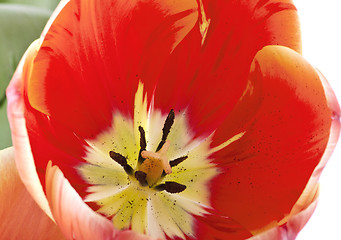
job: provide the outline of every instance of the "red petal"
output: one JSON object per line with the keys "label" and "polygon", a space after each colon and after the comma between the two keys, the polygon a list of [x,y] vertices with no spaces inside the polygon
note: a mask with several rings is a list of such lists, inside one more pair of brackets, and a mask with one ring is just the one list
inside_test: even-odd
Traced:
{"label": "red petal", "polygon": [[179,45],[172,54],[160,78],[155,93],[155,102],[158,107],[162,107],[166,112],[173,108],[182,110],[187,108],[187,113],[190,117],[191,126],[195,128],[197,135],[205,133],[210,134],[222,122],[232,109],[241,96],[246,87],[248,73],[253,58],[257,52],[265,46],[278,44],[289,47],[300,52],[301,44],[298,18],[295,6],[289,1],[267,0],[269,1],[257,0],[245,1],[203,0],[203,6],[207,17],[210,21],[206,38],[203,45],[201,45],[202,37],[200,33],[198,23]]}
{"label": "red petal", "polygon": [[[84,153],[84,147],[85,143],[82,138],[91,138],[111,124],[113,111],[132,112],[134,105],[134,96],[139,78],[154,79],[158,68],[155,63],[161,63],[196,22],[195,1],[187,1],[174,7],[170,2],[155,3],[151,0],[130,2],[120,1],[100,3],[96,1],[64,1],[59,7],[59,15],[55,14],[56,19],[50,21],[43,34],[44,40],[33,64],[27,63],[29,71],[25,79],[26,110],[25,115],[31,146],[41,181],[44,182],[45,168],[49,159],[58,165],[80,194],[84,191],[84,181],[76,174],[73,167],[79,163]],[[154,85],[150,80],[149,84]]]}
{"label": "red petal", "polygon": [[196,220],[195,224],[196,238],[194,239],[203,240],[228,239],[239,240],[244,240],[253,235],[249,231],[239,224],[232,219],[224,216],[220,216],[213,213],[210,214],[202,217],[197,215],[195,218]]}
{"label": "red petal", "polygon": [[[321,81],[315,70],[297,53],[287,48],[273,46],[262,49],[256,56],[252,65],[247,90],[233,112],[217,130],[212,145],[216,146],[235,134],[242,131],[247,131],[241,139],[214,155],[215,162],[225,172],[214,180],[211,194],[214,207],[225,215],[230,217],[249,229],[255,231],[267,225],[271,226],[282,219],[289,213],[305,187],[314,169],[319,163],[327,145],[332,121],[332,117]],[[340,109],[332,109],[338,114],[333,114],[340,117]]]}
{"label": "red petal", "polygon": [[84,142],[78,139],[73,133],[51,120],[51,121],[43,114],[39,113],[35,110],[30,108],[31,111],[25,111],[24,95],[23,90],[24,81],[30,73],[32,65],[31,63],[37,53],[40,46],[39,41],[35,41],[27,51],[20,63],[15,73],[7,90],[8,104],[8,114],[11,127],[13,143],[16,151],[16,159],[20,176],[28,190],[39,205],[47,214],[51,216],[50,210],[43,190],[45,187],[40,184],[45,182],[45,169],[49,160],[59,163],[61,167],[73,181],[76,186],[78,183],[80,190],[84,189],[84,182],[75,174],[75,170],[72,167],[79,163],[84,152],[83,149]]}
{"label": "red petal", "polygon": [[57,225],[46,215],[32,198],[21,181],[16,168],[14,158],[14,148],[9,148],[0,151],[0,211],[0,225],[1,239],[34,239],[38,240],[49,239],[60,239],[58,240],[64,239]]}
{"label": "red petal", "polygon": [[295,239],[299,232],[304,226],[307,222],[313,213],[315,209],[317,204],[317,200],[316,200],[307,208],[298,214],[292,217],[287,223],[277,227],[275,227],[265,232],[253,237],[248,239],[249,240],[288,240]]}
{"label": "red petal", "polygon": [[[291,2],[281,1],[252,1],[247,3],[226,1],[204,1],[204,9],[211,20],[206,40],[201,48],[202,38],[197,24],[187,36],[197,20],[197,5],[194,0],[175,4],[171,2],[156,3],[151,0],[146,2],[114,3],[98,4],[92,1],[82,4],[72,1],[63,9],[46,34],[46,38],[41,51],[36,60],[29,92],[40,93],[38,100],[30,102],[35,108],[54,117],[81,135],[90,137],[105,127],[110,125],[112,111],[118,109],[124,112],[131,112],[137,81],[141,79],[145,84],[149,93],[153,92],[157,80],[156,99],[157,105],[168,112],[170,108],[186,108],[191,116],[192,125],[197,127],[198,133],[210,133],[227,115],[240,96],[245,86],[249,67],[255,53],[264,46],[270,44],[281,44],[300,51],[300,36],[296,11]],[[211,85],[212,82],[223,83]],[[112,14],[98,14],[103,12]],[[172,51],[171,58],[167,59]]]}
{"label": "red petal", "polygon": [[147,83],[150,89],[154,88],[156,78],[166,59],[174,48],[194,25],[197,19],[196,4],[195,0],[185,1],[180,4],[175,4],[170,0],[161,2],[152,0],[144,1],[137,0],[133,1],[105,1],[101,2],[93,0],[87,1],[72,0],[62,9],[47,32],[41,48],[34,62],[32,74],[28,81],[27,90],[29,103],[36,109],[57,120],[82,137],[89,138],[111,124],[113,111],[119,110],[125,113],[132,113],[135,93],[139,79]]}
{"label": "red petal", "polygon": [[232,29],[237,38],[243,36],[243,43],[240,44],[248,43],[252,46],[257,46],[261,47],[265,45],[281,45],[289,47],[298,52],[301,52],[301,41],[299,21],[296,9],[292,0],[259,0],[237,1],[211,0],[203,0],[203,2],[208,18],[216,18],[216,22],[212,31],[212,41],[222,41],[222,39],[217,39],[218,34],[224,34],[224,33],[218,33],[224,29]]}

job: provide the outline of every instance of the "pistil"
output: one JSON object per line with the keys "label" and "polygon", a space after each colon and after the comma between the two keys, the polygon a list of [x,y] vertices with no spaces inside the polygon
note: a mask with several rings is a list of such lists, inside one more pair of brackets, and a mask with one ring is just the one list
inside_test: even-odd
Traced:
{"label": "pistil", "polygon": [[140,165],[139,170],[142,171],[147,174],[146,181],[147,181],[149,186],[153,186],[161,177],[164,170],[166,174],[170,174],[172,171],[169,161],[167,157],[167,151],[169,147],[169,142],[165,142],[165,143],[162,147],[158,152],[144,151],[141,152],[142,157],[146,160]]}

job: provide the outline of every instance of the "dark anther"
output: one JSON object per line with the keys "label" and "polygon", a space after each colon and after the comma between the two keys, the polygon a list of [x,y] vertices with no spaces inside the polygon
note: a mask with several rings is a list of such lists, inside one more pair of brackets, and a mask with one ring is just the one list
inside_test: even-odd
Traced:
{"label": "dark anther", "polygon": [[146,145],[146,143],[145,132],[142,126],[139,126],[140,138],[140,146],[141,150],[145,150],[146,148],[147,143]]}
{"label": "dark anther", "polygon": [[123,167],[127,165],[127,161],[125,157],[120,154],[113,151],[110,151],[109,153],[110,157],[114,160],[120,165]]}
{"label": "dark anther", "polygon": [[157,186],[153,188],[158,191],[164,191],[164,190],[170,193],[179,193],[185,190],[186,188],[186,186],[172,181],[167,181],[163,184],[157,185]]}
{"label": "dark anther", "polygon": [[146,180],[147,174],[145,172],[141,171],[136,171],[135,174],[135,178],[139,181],[142,186],[147,186],[148,184]]}
{"label": "dark anther", "polygon": [[110,151],[109,154],[111,158],[124,168],[125,171],[128,175],[132,175],[133,171],[133,168],[127,163],[127,159],[123,156],[120,154],[113,151]]}
{"label": "dark anther", "polygon": [[176,159],[170,161],[169,163],[171,167],[177,166],[179,164],[188,158],[188,156],[182,156],[184,157],[180,157]]}
{"label": "dark anther", "polygon": [[132,175],[134,171],[132,167],[131,166],[127,164],[128,165],[124,166],[124,168],[125,172],[129,175]]}
{"label": "dark anther", "polygon": [[175,114],[173,109],[171,109],[165,121],[164,126],[162,130],[163,132],[162,139],[159,144],[156,150],[157,153],[162,147],[166,141],[171,128],[174,122]]}
{"label": "dark anther", "polygon": [[140,138],[140,149],[138,159],[138,163],[141,164],[143,163],[144,159],[141,155],[141,152],[145,150],[146,150],[147,142],[146,144],[145,132],[142,126],[139,126]]}

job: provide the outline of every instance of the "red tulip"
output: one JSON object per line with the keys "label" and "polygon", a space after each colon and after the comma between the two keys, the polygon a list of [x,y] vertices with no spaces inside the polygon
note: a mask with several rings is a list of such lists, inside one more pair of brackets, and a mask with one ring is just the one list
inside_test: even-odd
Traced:
{"label": "red tulip", "polygon": [[[302,58],[297,12],[291,1],[280,0],[258,1],[184,0],[180,1],[134,0],[79,1],[71,0],[62,2],[49,22],[40,39],[33,43],[24,56],[8,88],[9,110],[17,168],[22,181],[33,198],[44,211],[58,226],[66,239],[136,239],[140,238],[183,239],[294,239],[314,210],[318,193],[318,178],[337,140],[340,129],[340,109],[333,93],[323,76]],[[35,219],[46,222],[44,232],[59,230],[41,211]],[[26,213],[40,211],[36,208],[22,210]],[[20,213],[8,213],[16,217],[20,219]],[[14,192],[12,197],[21,204]],[[13,221],[9,228],[16,227]]]}

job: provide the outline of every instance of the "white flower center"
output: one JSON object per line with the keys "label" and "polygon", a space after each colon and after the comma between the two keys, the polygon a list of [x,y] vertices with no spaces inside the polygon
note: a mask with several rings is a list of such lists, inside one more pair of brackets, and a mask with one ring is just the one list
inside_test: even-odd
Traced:
{"label": "white flower center", "polygon": [[[117,112],[113,114],[113,126],[97,136],[95,140],[88,140],[87,153],[85,157],[86,163],[79,166],[79,171],[84,180],[91,185],[87,190],[89,194],[85,197],[85,202],[94,202],[100,206],[97,211],[112,219],[115,227],[119,229],[130,229],[156,238],[177,237],[185,239],[185,235],[194,237],[193,222],[193,215],[202,215],[207,213],[205,209],[211,208],[210,200],[209,182],[219,173],[219,169],[210,162],[209,156],[214,152],[219,150],[242,137],[244,133],[239,134],[214,149],[210,149],[211,136],[203,139],[194,139],[186,118],[185,111],[174,114],[173,122],[165,140],[165,131],[168,117],[150,105],[149,110],[143,94],[143,86],[140,82],[135,98],[134,120]],[[119,157],[124,157],[121,163]],[[144,134],[145,143],[142,143]]]}

